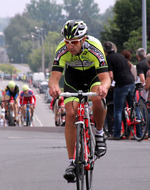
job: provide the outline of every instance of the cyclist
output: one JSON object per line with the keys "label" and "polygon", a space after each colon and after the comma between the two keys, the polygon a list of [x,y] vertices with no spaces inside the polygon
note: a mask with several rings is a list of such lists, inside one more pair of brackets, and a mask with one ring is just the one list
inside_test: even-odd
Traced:
{"label": "cyclist", "polygon": [[23,85],[22,88],[22,92],[21,92],[19,97],[19,101],[21,108],[21,115],[22,117],[20,118],[23,118],[23,125],[27,124],[26,123],[25,119],[26,107],[27,103],[31,104],[30,105],[31,115],[31,120],[32,122],[35,107],[36,105],[36,98],[32,90],[30,89],[29,89],[28,85]]}
{"label": "cyclist", "polygon": [[[85,90],[85,85],[91,92],[96,92],[100,96],[91,97],[93,105],[93,115],[95,119],[97,128],[95,137],[96,143],[95,152],[97,156],[103,156],[106,152],[106,143],[103,134],[103,125],[106,115],[106,111],[103,106],[101,99],[106,97],[111,81],[108,72],[108,68],[102,46],[99,40],[91,36],[87,35],[87,25],[83,21],[69,20],[64,25],[62,29],[62,33],[64,40],[59,44],[57,48],[53,65],[52,72],[51,76],[49,80],[50,94],[53,98],[55,98],[60,95],[61,91],[59,87],[59,81],[62,75],[63,70],[65,67],[65,77],[64,92],[76,92],[79,90]],[[78,105],[78,101],[75,97],[71,97],[64,100],[66,112],[65,133],[66,142],[69,160],[69,165],[65,171],[64,178],[69,182],[74,182],[75,178],[75,166],[73,162],[72,163],[73,158],[75,141],[76,128],[74,127],[75,117]]]}
{"label": "cyclist", "polygon": [[[19,93],[19,89],[18,85],[16,85],[14,81],[9,81],[9,82],[5,89],[3,93],[3,97],[2,100],[10,100],[11,102],[10,107],[11,105],[11,110],[13,111],[15,119],[14,121],[16,125],[17,112],[18,108],[18,101]],[[5,103],[3,104],[5,108],[5,116],[6,120],[8,118],[7,113],[7,104]]]}
{"label": "cyclist", "polygon": [[64,97],[60,97],[56,99],[53,98],[50,105],[50,109],[54,111],[55,117],[55,125],[58,126],[59,126],[59,123],[57,122],[58,110],[60,106],[61,110],[61,115],[62,121],[61,126],[65,126],[65,110],[64,101]]}

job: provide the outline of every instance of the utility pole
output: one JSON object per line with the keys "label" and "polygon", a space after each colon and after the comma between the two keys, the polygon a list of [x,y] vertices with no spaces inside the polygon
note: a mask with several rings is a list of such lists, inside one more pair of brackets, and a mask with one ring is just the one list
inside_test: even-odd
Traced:
{"label": "utility pole", "polygon": [[142,0],[142,46],[145,50],[147,53],[147,25],[146,22],[147,24],[146,13],[146,0]]}
{"label": "utility pole", "polygon": [[35,26],[36,32],[38,33],[41,40],[41,52],[42,50],[41,55],[42,53],[41,59],[42,71],[45,75],[45,59],[44,52],[45,54],[44,47],[44,43],[43,32],[45,29],[44,28],[40,28]]}

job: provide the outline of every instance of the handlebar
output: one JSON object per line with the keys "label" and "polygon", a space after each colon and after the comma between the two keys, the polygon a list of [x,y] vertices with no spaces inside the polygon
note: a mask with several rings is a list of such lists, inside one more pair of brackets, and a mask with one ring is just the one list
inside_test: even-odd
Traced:
{"label": "handlebar", "polygon": [[[73,91],[73,93],[69,92],[64,92],[60,94],[60,96],[67,97],[73,97],[71,96],[78,97],[82,97],[80,98],[84,97],[88,97],[97,96],[99,95],[95,92],[87,92],[79,91],[74,93]],[[105,110],[107,108],[106,101],[105,99],[101,99],[103,104]]]}
{"label": "handlebar", "polygon": [[64,92],[59,95],[65,97],[70,97],[74,96],[77,97],[82,96],[82,97],[86,96],[84,97],[88,96],[86,97],[94,96],[98,96],[96,92],[84,92],[81,91],[73,93],[68,92]]}

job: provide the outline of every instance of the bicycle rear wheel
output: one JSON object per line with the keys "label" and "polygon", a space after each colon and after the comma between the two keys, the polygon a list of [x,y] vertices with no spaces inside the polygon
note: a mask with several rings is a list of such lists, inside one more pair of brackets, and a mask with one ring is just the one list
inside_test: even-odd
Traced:
{"label": "bicycle rear wheel", "polygon": [[85,153],[84,148],[84,134],[82,124],[78,124],[77,127],[76,142],[76,162],[75,160],[76,164],[76,180],[77,190],[84,190],[84,173],[85,175],[84,170],[84,151]]}
{"label": "bicycle rear wheel", "polygon": [[144,139],[146,135],[148,128],[148,115],[147,108],[143,101],[140,99],[138,103],[136,103],[135,107],[132,113],[136,112],[135,113],[135,115],[134,119],[136,116],[136,120],[140,122],[139,123],[133,126],[131,126],[131,130],[133,134],[133,135],[137,141],[140,141]]}

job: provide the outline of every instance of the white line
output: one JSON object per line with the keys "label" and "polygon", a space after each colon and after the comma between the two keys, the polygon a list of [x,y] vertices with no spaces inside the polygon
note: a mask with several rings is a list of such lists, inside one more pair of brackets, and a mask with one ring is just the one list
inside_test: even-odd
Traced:
{"label": "white line", "polygon": [[34,115],[37,121],[39,122],[40,126],[43,126],[42,123],[36,115],[34,112]]}

